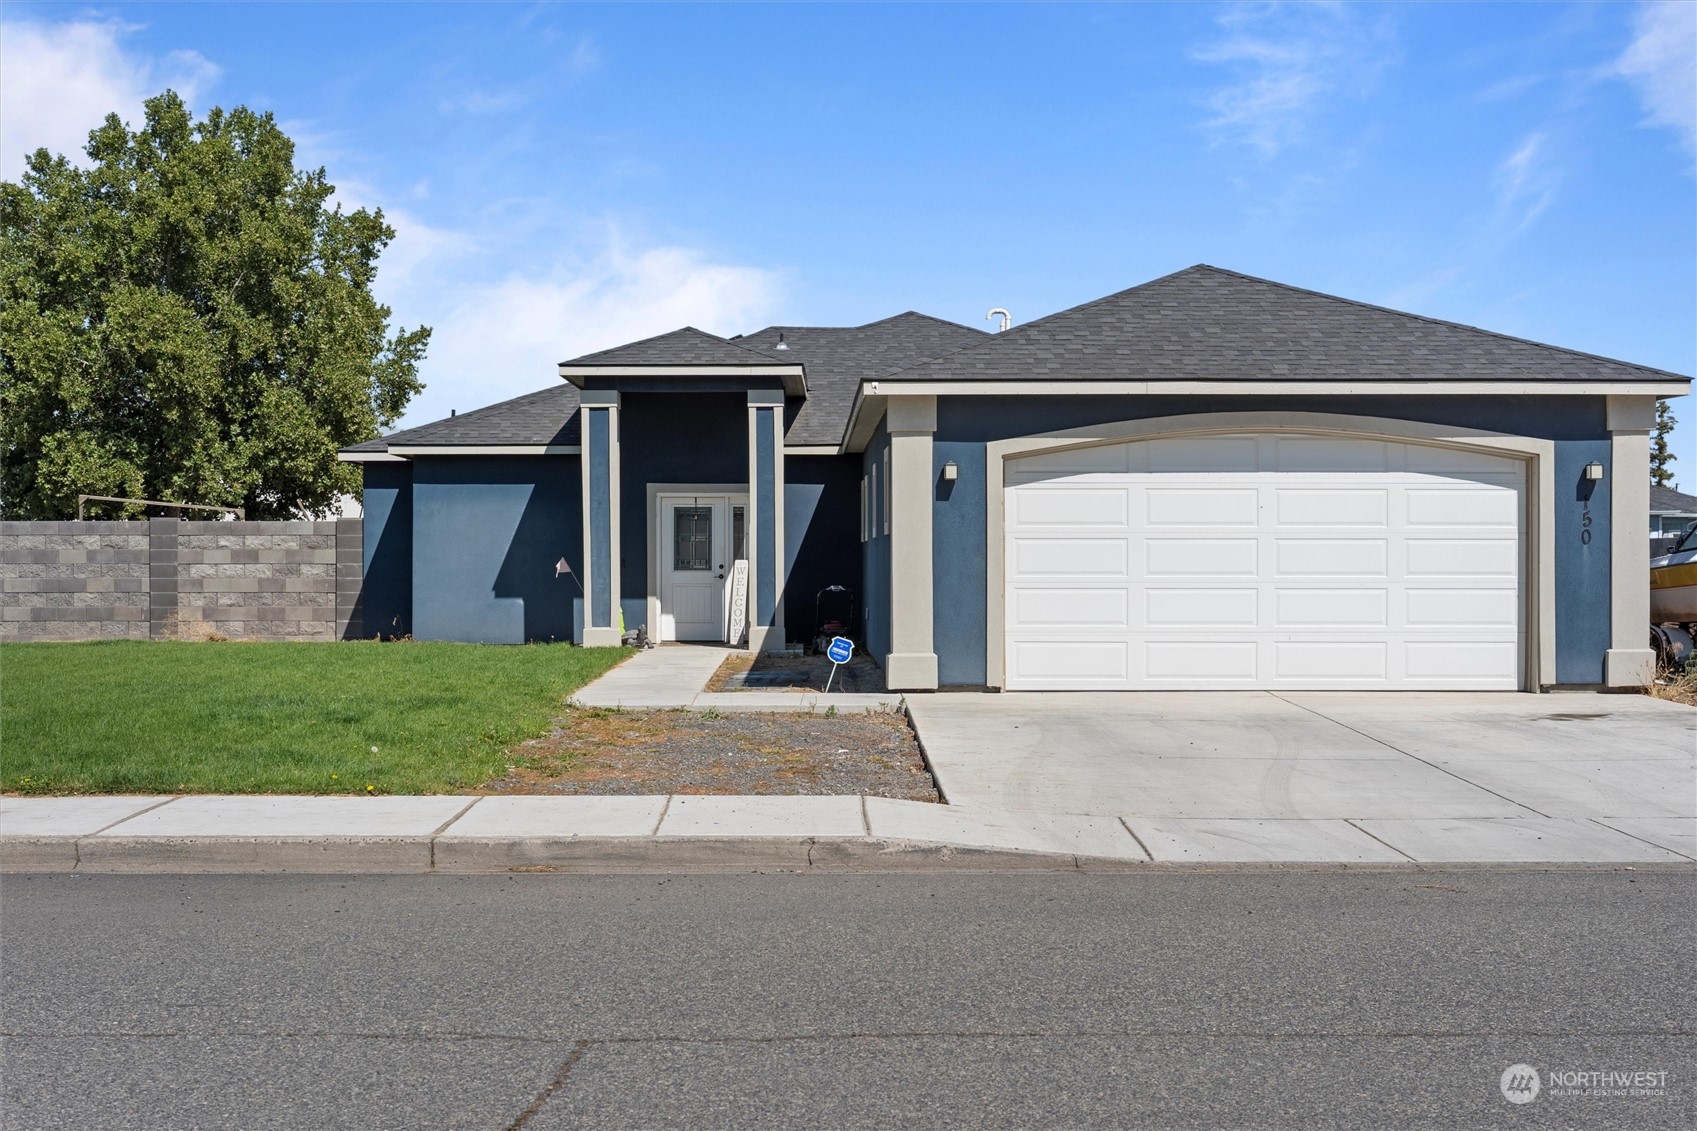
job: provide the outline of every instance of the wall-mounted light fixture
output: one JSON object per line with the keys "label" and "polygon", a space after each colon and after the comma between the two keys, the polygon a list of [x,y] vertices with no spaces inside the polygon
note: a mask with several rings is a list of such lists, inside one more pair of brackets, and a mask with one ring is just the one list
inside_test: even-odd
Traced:
{"label": "wall-mounted light fixture", "polygon": [[1604,465],[1598,461],[1590,461],[1583,468],[1583,479],[1591,481],[1600,481],[1604,479]]}
{"label": "wall-mounted light fixture", "polygon": [[943,465],[942,472],[942,479],[946,482],[955,482],[958,478],[958,467],[956,463],[952,461],[948,461]]}

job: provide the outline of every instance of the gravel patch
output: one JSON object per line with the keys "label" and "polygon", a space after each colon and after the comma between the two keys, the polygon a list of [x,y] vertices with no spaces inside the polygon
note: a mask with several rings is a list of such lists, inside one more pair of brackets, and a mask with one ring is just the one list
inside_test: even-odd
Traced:
{"label": "gravel patch", "polygon": [[548,734],[511,748],[511,766],[504,776],[482,784],[475,792],[494,794],[664,794],[867,795],[935,802],[940,799],[904,715],[886,711],[832,714],[617,710],[575,707],[559,718]]}
{"label": "gravel patch", "polygon": [[741,653],[729,656],[706,686],[706,690],[712,692],[762,690],[822,691],[830,677],[832,692],[859,693],[877,693],[885,690],[882,670],[867,657],[857,652],[847,663],[839,666],[835,676],[831,678],[832,663],[826,656]]}

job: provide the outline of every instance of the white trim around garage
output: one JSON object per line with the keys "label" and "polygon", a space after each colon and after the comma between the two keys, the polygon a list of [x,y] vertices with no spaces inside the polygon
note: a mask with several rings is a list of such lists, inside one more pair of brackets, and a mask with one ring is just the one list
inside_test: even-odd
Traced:
{"label": "white trim around garage", "polygon": [[1526,463],[1526,505],[1523,567],[1526,593],[1525,691],[1555,684],[1554,485],[1555,442],[1549,440],[1370,416],[1274,411],[1222,413],[1204,413],[1103,424],[990,442],[986,446],[986,684],[998,688],[1005,686],[1006,607],[1005,512],[1006,461],[1030,454],[1184,435],[1285,432],[1352,437],[1431,445],[1518,459]]}

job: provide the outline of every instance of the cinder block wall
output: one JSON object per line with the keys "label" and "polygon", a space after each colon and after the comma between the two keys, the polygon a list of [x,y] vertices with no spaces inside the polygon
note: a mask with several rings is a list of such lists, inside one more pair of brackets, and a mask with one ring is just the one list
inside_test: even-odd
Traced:
{"label": "cinder block wall", "polygon": [[0,522],[0,640],[60,640],[121,638],[204,639],[215,635],[233,638],[332,640],[361,636],[362,525],[359,520],[267,522],[214,522],[156,519],[143,522]]}
{"label": "cinder block wall", "polygon": [[0,522],[0,640],[41,640],[146,638],[150,636],[149,550],[148,524],[137,522]]}

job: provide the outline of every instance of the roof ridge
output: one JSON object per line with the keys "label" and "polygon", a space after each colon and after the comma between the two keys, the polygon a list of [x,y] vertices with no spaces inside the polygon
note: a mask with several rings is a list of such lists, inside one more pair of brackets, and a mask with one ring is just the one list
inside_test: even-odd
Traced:
{"label": "roof ridge", "polygon": [[728,348],[735,349],[761,359],[769,364],[784,364],[758,351],[739,344],[735,341],[708,332],[691,324],[631,342],[623,343],[587,353],[558,364],[563,365],[578,365],[583,359],[630,349],[685,334],[691,334]]}
{"label": "roof ridge", "polygon": [[1208,264],[1197,264],[1185,271],[1205,270],[1288,291],[1344,303],[1377,312],[1395,315],[1451,329],[1457,329],[1497,339],[1553,350],[1584,359],[1609,363],[1688,380],[1690,376],[1573,348],[1482,328],[1477,326],[1408,311],[1268,279]]}
{"label": "roof ridge", "polygon": [[1178,276],[1204,269],[1218,270],[1204,264],[1196,264],[1131,287],[1051,313],[1001,332],[987,334],[985,340],[971,343],[935,357],[896,367],[876,375],[880,378],[888,377],[971,351],[992,348],[995,344],[1022,336],[1023,332],[1061,317],[1079,312]]}

